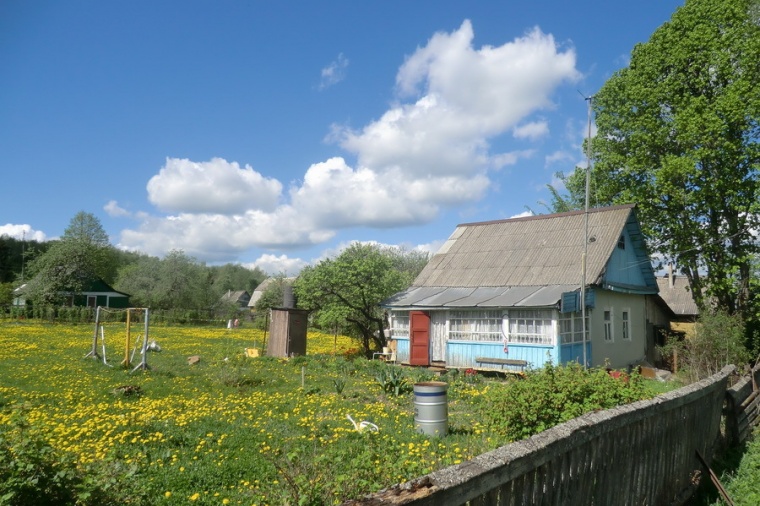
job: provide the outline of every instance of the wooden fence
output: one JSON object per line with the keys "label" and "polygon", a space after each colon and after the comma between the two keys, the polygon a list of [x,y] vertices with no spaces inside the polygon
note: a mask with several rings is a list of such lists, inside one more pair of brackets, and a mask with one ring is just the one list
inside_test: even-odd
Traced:
{"label": "wooden fence", "polygon": [[758,387],[760,380],[760,366],[756,365],[748,376],[743,378],[727,390],[727,399],[725,412],[726,420],[726,432],[731,444],[739,445],[747,441],[752,432],[752,428],[758,425],[760,418],[760,391]]}
{"label": "wooden fence", "polygon": [[735,368],[730,365],[710,378],[647,401],[641,401],[610,410],[587,414],[529,438],[478,456],[467,462],[440,470],[407,483],[395,486],[360,500],[349,501],[343,504],[368,506],[397,505],[432,506],[441,505],[499,506],[518,505],[658,505],[683,504],[693,492],[704,469],[697,456],[697,451],[710,463],[717,443],[728,378]]}

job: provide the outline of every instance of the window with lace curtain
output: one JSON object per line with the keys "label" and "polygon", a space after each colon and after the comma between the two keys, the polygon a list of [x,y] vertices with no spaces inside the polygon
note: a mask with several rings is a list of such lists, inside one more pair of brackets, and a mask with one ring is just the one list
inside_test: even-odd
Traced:
{"label": "window with lace curtain", "polygon": [[500,341],[502,338],[501,330],[502,320],[502,311],[496,310],[459,310],[449,312],[449,339],[456,340],[485,341]]}
{"label": "window with lace curtain", "polygon": [[390,313],[391,323],[390,321],[391,329],[391,338],[409,338],[409,311],[393,311]]}
{"label": "window with lace curtain", "polygon": [[508,313],[508,332],[507,336],[510,343],[551,345],[555,344],[553,321],[553,310],[510,310]]}

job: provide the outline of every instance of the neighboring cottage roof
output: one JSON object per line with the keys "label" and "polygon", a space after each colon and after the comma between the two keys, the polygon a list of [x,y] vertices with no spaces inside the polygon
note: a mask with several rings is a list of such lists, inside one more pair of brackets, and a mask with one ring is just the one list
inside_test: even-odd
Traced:
{"label": "neighboring cottage roof", "polygon": [[235,291],[229,290],[228,292],[222,295],[221,300],[222,302],[233,303],[239,303],[246,304],[249,302],[250,296],[246,290],[241,290]]}
{"label": "neighboring cottage roof", "polygon": [[674,275],[672,279],[665,277],[656,279],[659,287],[659,295],[671,310],[678,316],[695,316],[699,314],[697,306],[693,299],[687,278]]}
{"label": "neighboring cottage roof", "polygon": [[[388,306],[466,307],[541,306],[556,303],[563,292],[578,289],[581,282],[585,232],[585,211],[563,213],[459,225],[414,281],[411,287],[384,302]],[[634,204],[588,210],[587,284],[642,293],[656,293],[657,285],[634,211]],[[629,264],[616,268],[635,272],[641,281],[639,286],[627,286],[623,278],[615,280],[607,273],[610,259],[624,234],[630,243]]]}
{"label": "neighboring cottage roof", "polygon": [[269,277],[261,282],[254,290],[253,294],[248,302],[248,307],[254,307],[257,301],[261,298],[263,294],[272,283],[281,278],[286,284],[292,285],[296,278],[294,277],[287,278]]}

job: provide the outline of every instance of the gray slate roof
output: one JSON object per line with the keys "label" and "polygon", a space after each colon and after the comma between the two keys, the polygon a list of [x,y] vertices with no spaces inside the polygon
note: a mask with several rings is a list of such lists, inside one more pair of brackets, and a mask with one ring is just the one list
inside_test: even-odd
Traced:
{"label": "gray slate roof", "polygon": [[255,289],[248,302],[248,307],[255,307],[256,303],[263,295],[263,294],[270,285],[279,279],[282,279],[285,284],[292,285],[296,278],[295,277],[283,278],[273,277],[269,277],[262,281]]}
{"label": "gray slate roof", "polygon": [[682,276],[674,276],[672,282],[672,287],[670,278],[657,278],[659,289],[659,295],[668,306],[676,315],[683,316],[695,316],[699,314],[698,309],[693,299],[689,286],[688,279]]}
{"label": "gray slate roof", "polygon": [[[555,304],[564,292],[579,289],[582,278],[581,268],[584,249],[585,211],[572,212],[459,225],[414,281],[411,287],[383,302],[383,306],[448,307],[536,307]],[[592,209],[588,212],[587,285],[600,284],[604,278],[605,268],[626,226],[633,246],[642,258],[641,267],[645,277],[654,288],[655,282],[638,225],[633,214],[634,204]]]}

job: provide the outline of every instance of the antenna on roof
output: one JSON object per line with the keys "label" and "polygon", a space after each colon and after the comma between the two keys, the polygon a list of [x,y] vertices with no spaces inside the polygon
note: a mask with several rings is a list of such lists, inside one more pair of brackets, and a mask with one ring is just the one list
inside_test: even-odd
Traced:
{"label": "antenna on roof", "polygon": [[591,156],[591,130],[592,108],[593,95],[588,97],[581,94],[588,103],[588,127],[586,147],[587,163],[586,169],[585,188],[584,227],[584,242],[582,260],[582,276],[580,290],[582,321],[582,332],[583,344],[582,348],[583,364],[584,368],[588,367],[587,346],[586,298],[586,278],[587,258],[589,239],[588,222],[589,206]]}

